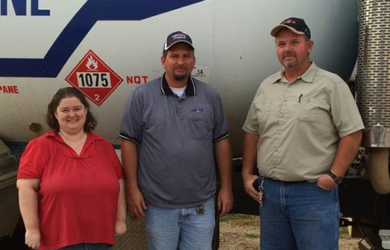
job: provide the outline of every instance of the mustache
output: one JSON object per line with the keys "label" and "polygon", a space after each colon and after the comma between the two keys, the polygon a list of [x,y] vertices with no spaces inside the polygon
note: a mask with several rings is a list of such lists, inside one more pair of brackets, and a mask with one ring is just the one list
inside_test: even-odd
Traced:
{"label": "mustache", "polygon": [[296,56],[296,54],[295,53],[287,52],[288,53],[284,53],[283,56],[283,57],[292,56]]}
{"label": "mustache", "polygon": [[291,51],[287,51],[283,53],[283,56],[295,56],[295,53]]}

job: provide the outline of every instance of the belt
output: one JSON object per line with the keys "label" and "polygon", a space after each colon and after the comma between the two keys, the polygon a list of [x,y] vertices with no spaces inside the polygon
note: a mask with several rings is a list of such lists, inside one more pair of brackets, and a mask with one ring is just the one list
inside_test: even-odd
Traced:
{"label": "belt", "polygon": [[265,179],[280,183],[287,184],[293,184],[304,183],[308,182],[307,180],[297,181],[287,181],[277,180],[269,178],[264,177]]}

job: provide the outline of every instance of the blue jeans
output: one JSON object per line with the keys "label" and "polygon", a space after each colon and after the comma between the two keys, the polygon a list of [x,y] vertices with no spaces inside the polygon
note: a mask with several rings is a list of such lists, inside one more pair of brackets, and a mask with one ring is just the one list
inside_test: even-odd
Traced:
{"label": "blue jeans", "polygon": [[81,244],[71,245],[60,249],[62,250],[113,250],[113,245],[101,243],[82,243]]}
{"label": "blue jeans", "polygon": [[176,250],[178,246],[182,250],[211,250],[212,246],[212,241],[215,224],[215,209],[214,198],[211,198],[203,204],[204,210],[204,214],[198,214],[199,206],[175,209],[165,208],[161,208],[150,205],[148,205],[145,214],[145,223],[148,245],[148,250]]}
{"label": "blue jeans", "polygon": [[274,181],[266,178],[264,184],[264,194],[263,205],[260,209],[261,235],[261,250],[338,250],[339,226],[339,207],[338,192],[337,188],[333,190],[327,191],[322,189],[314,182],[306,182],[290,183]]}

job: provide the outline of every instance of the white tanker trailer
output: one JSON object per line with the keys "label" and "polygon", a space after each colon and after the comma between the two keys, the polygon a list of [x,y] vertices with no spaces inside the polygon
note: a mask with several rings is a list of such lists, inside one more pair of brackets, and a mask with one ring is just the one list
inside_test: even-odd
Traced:
{"label": "white tanker trailer", "polygon": [[[116,146],[120,144],[118,133],[123,108],[129,95],[137,86],[163,74],[160,58],[165,37],[171,32],[180,30],[191,35],[194,42],[197,64],[193,76],[215,87],[222,98],[229,123],[235,161],[235,212],[257,213],[257,206],[244,193],[239,175],[243,141],[242,125],[255,92],[262,80],[280,68],[274,48],[274,41],[269,33],[272,27],[288,17],[295,16],[304,18],[311,29],[315,46],[311,57],[318,66],[336,73],[348,80],[355,65],[358,48],[358,8],[360,0],[293,0],[110,0],[0,0],[0,90],[0,237],[12,234],[19,220],[19,215],[15,185],[18,159],[29,141],[45,133],[48,129],[45,120],[46,107],[55,92],[61,87],[76,86],[90,99],[92,110],[98,119],[97,132],[106,138]],[[372,189],[369,181],[363,177],[362,163],[354,167],[359,170],[340,187],[342,207],[345,216],[353,217],[358,223],[360,218],[369,219],[373,228],[379,228],[374,209],[390,210],[388,196],[379,195]],[[380,209],[374,202],[377,197],[387,197]],[[389,223],[380,226],[390,228],[390,215],[385,218]],[[360,198],[359,193],[366,193],[365,199]]]}

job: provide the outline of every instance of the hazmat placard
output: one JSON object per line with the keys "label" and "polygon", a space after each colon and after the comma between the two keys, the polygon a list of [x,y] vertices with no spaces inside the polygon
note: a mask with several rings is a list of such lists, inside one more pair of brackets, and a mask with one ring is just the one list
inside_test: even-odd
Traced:
{"label": "hazmat placard", "polygon": [[90,49],[88,52],[82,59],[69,75],[67,76],[66,81],[84,93],[84,95],[97,105],[100,106],[121,83],[124,80],[117,74],[106,64]]}

